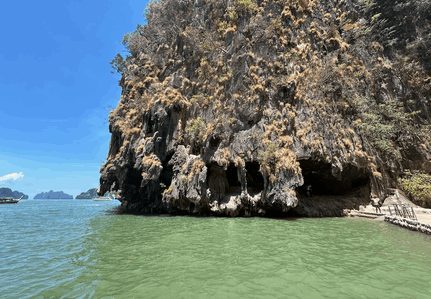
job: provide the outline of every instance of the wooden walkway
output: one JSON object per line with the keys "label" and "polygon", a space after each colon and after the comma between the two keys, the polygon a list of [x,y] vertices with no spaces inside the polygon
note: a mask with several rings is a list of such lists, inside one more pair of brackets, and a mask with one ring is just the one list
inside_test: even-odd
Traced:
{"label": "wooden walkway", "polygon": [[431,210],[418,207],[406,204],[392,204],[381,207],[381,213],[376,213],[375,209],[370,205],[359,210],[353,210],[349,212],[349,215],[355,217],[362,217],[370,219],[383,220],[389,223],[411,230],[431,235]]}
{"label": "wooden walkway", "polygon": [[385,216],[385,221],[408,229],[414,231],[416,231],[431,235],[431,225],[424,223],[421,222],[417,220],[414,220],[397,216],[392,216],[389,215]]}
{"label": "wooden walkway", "polygon": [[[385,215],[385,221],[402,227],[407,229],[424,233],[431,235],[431,214],[428,214],[425,209],[416,209],[411,206],[394,204],[394,205],[388,207],[390,215]],[[416,212],[421,212],[420,214]]]}

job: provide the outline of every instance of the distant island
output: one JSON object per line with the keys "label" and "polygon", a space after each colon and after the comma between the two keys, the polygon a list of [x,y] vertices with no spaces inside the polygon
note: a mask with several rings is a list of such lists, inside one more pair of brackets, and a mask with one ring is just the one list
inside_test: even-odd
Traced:
{"label": "distant island", "polygon": [[33,198],[35,199],[73,199],[73,196],[65,193],[62,191],[52,191],[52,190],[48,192],[43,192],[38,194]]}
{"label": "distant island", "polygon": [[13,191],[9,188],[0,188],[0,197],[10,197],[15,198],[17,199],[22,197],[22,199],[27,199],[29,198],[28,195],[25,194],[21,192],[17,191]]}
{"label": "distant island", "polygon": [[76,199],[93,199],[98,197],[97,190],[97,188],[95,188],[91,189],[87,190],[89,191],[83,192],[77,196],[76,195]]}

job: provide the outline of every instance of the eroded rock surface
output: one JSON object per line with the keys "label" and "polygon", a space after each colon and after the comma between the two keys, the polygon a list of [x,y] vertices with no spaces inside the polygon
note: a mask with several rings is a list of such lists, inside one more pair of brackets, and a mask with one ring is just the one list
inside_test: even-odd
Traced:
{"label": "eroded rock surface", "polygon": [[[385,198],[386,188],[397,186],[397,178],[407,169],[431,172],[429,135],[431,81],[429,56],[423,54],[431,43],[430,4],[419,1],[363,1],[225,0],[163,0],[150,4],[147,24],[124,38],[131,54],[125,58],[117,56],[113,63],[122,75],[120,83],[123,91],[119,105],[110,115],[111,144],[108,159],[101,172],[101,193],[118,190],[124,211],[132,213],[162,213],[233,216],[264,215],[339,216],[345,208],[351,209],[368,202],[371,195]],[[312,185],[313,195],[307,194],[307,185]],[[406,26],[390,26],[401,20]]]}

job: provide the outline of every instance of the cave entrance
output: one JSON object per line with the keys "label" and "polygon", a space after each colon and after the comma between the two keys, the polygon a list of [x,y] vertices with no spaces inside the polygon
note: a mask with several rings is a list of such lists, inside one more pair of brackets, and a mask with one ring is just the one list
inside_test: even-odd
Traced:
{"label": "cave entrance", "polygon": [[173,171],[173,165],[170,163],[169,163],[173,156],[173,153],[171,153],[166,156],[166,157],[162,162],[162,166],[163,168],[161,172],[160,178],[160,182],[163,184],[162,189],[167,189],[171,185],[173,177],[174,172]]}
{"label": "cave entrance", "polygon": [[259,193],[263,191],[264,187],[264,179],[262,174],[260,171],[260,165],[258,162],[252,161],[254,162],[246,162],[245,168],[246,168],[247,191],[249,194],[254,195]]}
{"label": "cave entrance", "polygon": [[331,164],[321,161],[310,159],[300,161],[300,166],[302,171],[302,175],[304,179],[304,185],[297,189],[300,195],[305,196],[307,193],[307,186],[311,185],[312,189],[312,195],[322,196],[333,195],[345,195],[359,190],[366,187],[369,187],[370,183],[369,176],[366,171],[351,165],[346,166],[341,174],[340,178],[335,177],[332,172]]}
{"label": "cave entrance", "polygon": [[239,180],[238,173],[238,168],[232,163],[230,163],[226,171],[226,174],[228,186],[228,193],[241,193],[241,184]]}
{"label": "cave entrance", "polygon": [[211,163],[206,167],[208,168],[207,179],[207,183],[211,193],[211,198],[219,200],[223,198],[226,194],[232,195],[241,193],[241,185],[238,174],[238,168],[231,162],[226,169],[222,167],[215,163]]}
{"label": "cave entrance", "polygon": [[142,173],[133,167],[129,166],[128,168],[127,166],[126,174],[124,182],[124,186],[127,186],[127,188],[123,188],[123,196],[126,198],[134,198],[139,197],[140,192],[141,188],[141,184],[143,180]]}

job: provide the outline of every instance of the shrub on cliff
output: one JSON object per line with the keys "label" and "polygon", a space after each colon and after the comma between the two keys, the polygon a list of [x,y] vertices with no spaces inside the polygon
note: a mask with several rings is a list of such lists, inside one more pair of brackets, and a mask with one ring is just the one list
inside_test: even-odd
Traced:
{"label": "shrub on cliff", "polygon": [[199,152],[207,136],[206,135],[206,131],[207,129],[206,124],[202,118],[198,116],[198,118],[192,120],[188,122],[186,129],[186,137],[189,141],[193,148],[195,152]]}
{"label": "shrub on cliff", "polygon": [[400,181],[402,189],[407,193],[412,200],[414,202],[422,207],[431,208],[431,175],[424,173],[416,172],[418,173],[409,174],[404,178]]}
{"label": "shrub on cliff", "polygon": [[235,2],[236,6],[240,9],[243,9],[249,11],[253,11],[257,9],[258,7],[254,0],[236,0]]}

